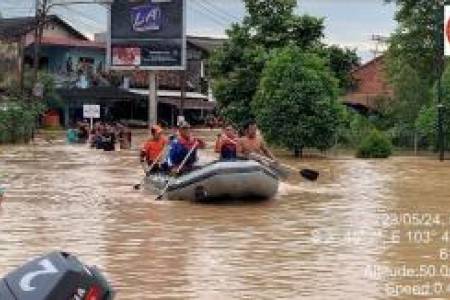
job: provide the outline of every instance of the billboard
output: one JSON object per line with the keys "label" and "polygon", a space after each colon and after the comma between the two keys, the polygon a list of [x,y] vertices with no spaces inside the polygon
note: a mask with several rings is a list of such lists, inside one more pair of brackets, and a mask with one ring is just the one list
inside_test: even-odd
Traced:
{"label": "billboard", "polygon": [[185,0],[114,0],[109,12],[108,66],[114,70],[181,70],[185,69],[186,51],[185,16]]}

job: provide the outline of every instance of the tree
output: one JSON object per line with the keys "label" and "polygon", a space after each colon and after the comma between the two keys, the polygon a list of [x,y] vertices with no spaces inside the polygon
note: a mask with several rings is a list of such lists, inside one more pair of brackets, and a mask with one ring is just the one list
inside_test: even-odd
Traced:
{"label": "tree", "polygon": [[296,0],[245,0],[247,13],[242,24],[234,24],[227,32],[228,38],[223,47],[215,52],[210,59],[211,73],[213,80],[213,91],[221,109],[226,118],[236,123],[240,123],[245,120],[253,117],[250,106],[260,80],[261,72],[274,49],[281,48],[290,43],[297,45],[303,49],[307,49],[319,45],[320,39],[323,35],[323,20],[309,16],[298,16],[294,14]]}
{"label": "tree", "polygon": [[387,54],[388,62],[388,73],[391,77],[400,72],[401,68],[406,64],[413,65],[422,80],[430,87],[433,85],[439,73],[436,67],[443,52],[443,44],[441,41],[443,34],[443,2],[439,0],[387,0],[387,2],[396,2],[398,7],[395,18],[398,23],[398,26],[395,32],[391,37]]}
{"label": "tree", "polygon": [[[427,138],[428,142],[435,147],[438,145],[437,140],[437,122],[436,122],[438,114],[437,104],[437,86],[434,86],[432,95],[433,101],[423,106],[417,118],[415,123],[416,127],[421,135]],[[445,70],[443,75],[442,82],[442,103],[444,107],[444,130],[447,139],[450,138],[450,67]]]}
{"label": "tree", "polygon": [[235,24],[227,32],[229,39],[222,48],[215,52],[209,61],[211,68],[211,74],[213,78],[213,88],[215,96],[222,110],[222,114],[228,119],[236,123],[240,122],[251,117],[250,104],[259,82],[260,74],[264,66],[268,54],[262,47],[252,42],[248,28],[242,25]]}
{"label": "tree", "polygon": [[316,54],[303,52],[301,48],[294,46],[289,46],[276,52],[273,57],[267,64],[263,72],[259,88],[252,104],[253,112],[262,131],[269,142],[301,152],[304,147],[315,147],[321,150],[325,150],[333,145],[334,139],[340,120],[337,98],[338,90],[337,81],[327,66],[325,61]]}
{"label": "tree", "polygon": [[430,90],[423,80],[419,76],[416,70],[408,64],[406,64],[401,68],[399,73],[393,76],[394,100],[393,104],[396,116],[403,125],[410,130],[414,130],[416,120],[422,108],[430,102],[431,96]]}
{"label": "tree", "polygon": [[410,132],[410,133],[426,120],[430,121],[430,115],[429,108],[433,100],[431,92],[442,72],[443,60],[443,1],[439,0],[388,0],[385,2],[395,2],[398,8],[395,18],[398,22],[398,26],[395,32],[391,37],[389,46],[386,56],[387,75],[394,89],[395,97],[395,126],[400,134]]}
{"label": "tree", "polygon": [[339,82],[339,86],[341,94],[343,94],[356,85],[354,78],[351,75],[351,71],[360,65],[360,60],[357,54],[355,49],[343,48],[336,45],[331,45],[331,46],[323,48],[324,55],[323,56],[326,60],[331,70]]}

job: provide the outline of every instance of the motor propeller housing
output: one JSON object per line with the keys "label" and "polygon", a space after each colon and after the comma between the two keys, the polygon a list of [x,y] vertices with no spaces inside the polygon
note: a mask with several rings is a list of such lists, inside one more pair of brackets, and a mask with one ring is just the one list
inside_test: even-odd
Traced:
{"label": "motor propeller housing", "polygon": [[114,292],[103,275],[99,271],[96,267],[87,266],[83,264],[74,256],[65,252],[54,252],[35,259],[21,267],[10,273],[0,281],[0,299],[3,300],[106,300],[112,300],[114,296]]}

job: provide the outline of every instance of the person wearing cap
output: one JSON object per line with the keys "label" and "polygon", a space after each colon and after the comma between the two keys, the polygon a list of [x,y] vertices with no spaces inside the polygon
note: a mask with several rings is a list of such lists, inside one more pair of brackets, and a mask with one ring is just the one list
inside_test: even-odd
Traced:
{"label": "person wearing cap", "polygon": [[171,143],[167,162],[168,166],[172,172],[176,172],[187,156],[191,150],[193,150],[182,167],[180,173],[188,172],[192,170],[195,163],[198,159],[197,153],[197,149],[201,149],[205,148],[205,142],[202,140],[193,136],[192,134],[190,125],[185,120],[179,123],[179,128],[177,136]]}
{"label": "person wearing cap", "polygon": [[167,144],[167,139],[164,135],[161,127],[157,125],[153,125],[151,128],[151,133],[152,137],[145,143],[141,151],[140,156],[141,162],[147,161],[148,166],[153,166],[149,172],[155,172],[160,170],[160,163],[164,160],[163,153]]}

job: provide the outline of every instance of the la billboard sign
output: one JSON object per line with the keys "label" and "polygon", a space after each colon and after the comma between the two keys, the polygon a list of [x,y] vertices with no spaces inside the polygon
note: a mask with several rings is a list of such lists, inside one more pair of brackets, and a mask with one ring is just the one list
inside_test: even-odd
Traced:
{"label": "la billboard sign", "polygon": [[186,5],[185,0],[114,0],[109,11],[108,42],[108,51],[107,58],[109,69],[116,70],[184,70],[186,58]]}

